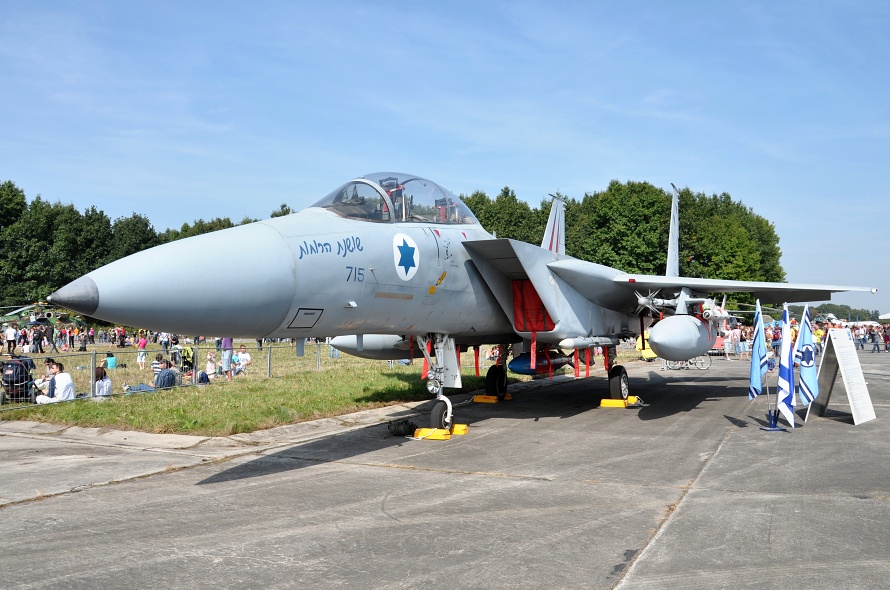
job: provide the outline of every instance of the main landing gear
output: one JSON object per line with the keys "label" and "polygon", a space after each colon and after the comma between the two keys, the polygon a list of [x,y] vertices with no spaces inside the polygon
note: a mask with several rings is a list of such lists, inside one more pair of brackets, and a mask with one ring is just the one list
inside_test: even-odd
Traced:
{"label": "main landing gear", "polygon": [[626,369],[621,365],[615,365],[608,372],[610,398],[615,399],[620,399],[627,400],[629,395],[629,381]]}
{"label": "main landing gear", "polygon": [[486,373],[485,384],[486,394],[497,397],[499,401],[504,401],[507,391],[507,373],[505,365],[499,364],[490,367]]}

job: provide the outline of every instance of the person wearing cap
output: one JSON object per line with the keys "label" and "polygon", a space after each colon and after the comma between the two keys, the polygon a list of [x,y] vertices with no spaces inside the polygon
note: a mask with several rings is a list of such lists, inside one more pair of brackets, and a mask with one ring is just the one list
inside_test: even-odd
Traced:
{"label": "person wearing cap", "polygon": [[51,369],[51,367],[55,362],[53,358],[48,357],[44,360],[45,370],[45,376],[35,379],[34,382],[35,386],[42,391],[47,392],[49,385],[49,383],[53,376]]}

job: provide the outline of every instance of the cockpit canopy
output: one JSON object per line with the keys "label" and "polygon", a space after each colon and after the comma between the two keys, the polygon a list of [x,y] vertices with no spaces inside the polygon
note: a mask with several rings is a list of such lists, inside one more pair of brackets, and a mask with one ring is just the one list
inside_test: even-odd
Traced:
{"label": "cockpit canopy", "polygon": [[444,224],[479,224],[478,220],[464,203],[452,193],[432,181],[411,175],[398,173],[375,173],[360,177],[343,185],[312,206],[327,209],[347,218],[378,222],[414,222]]}

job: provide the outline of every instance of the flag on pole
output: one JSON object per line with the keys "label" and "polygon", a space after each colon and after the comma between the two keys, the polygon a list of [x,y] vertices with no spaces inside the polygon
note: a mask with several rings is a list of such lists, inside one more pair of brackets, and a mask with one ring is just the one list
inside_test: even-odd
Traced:
{"label": "flag on pole", "polygon": [[750,374],[749,399],[753,400],[756,396],[761,394],[763,386],[762,381],[762,376],[767,370],[767,353],[766,349],[763,318],[759,298],[756,302],[754,321],[754,333],[752,346],[752,350]]}
{"label": "flag on pole", "polygon": [[795,425],[794,409],[795,405],[794,390],[795,384],[793,364],[794,349],[792,343],[791,328],[787,304],[784,308],[782,324],[782,339],[780,351],[779,376],[778,381],[777,408],[793,429]]}
{"label": "flag on pole", "polygon": [[800,365],[799,374],[800,379],[799,390],[799,396],[803,405],[808,405],[819,395],[817,374],[816,357],[812,325],[808,305],[806,305],[801,323],[800,329],[795,346],[795,361]]}

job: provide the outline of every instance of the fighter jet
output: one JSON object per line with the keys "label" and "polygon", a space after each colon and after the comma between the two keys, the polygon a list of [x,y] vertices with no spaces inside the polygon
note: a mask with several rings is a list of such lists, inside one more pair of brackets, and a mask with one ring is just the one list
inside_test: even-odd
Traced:
{"label": "fighter jet", "polygon": [[[619,340],[641,334],[657,316],[666,316],[650,329],[649,342],[655,354],[669,360],[685,360],[709,351],[717,337],[717,325],[729,315],[708,293],[749,292],[770,301],[828,300],[833,292],[874,290],[863,287],[713,280],[679,277],[677,195],[673,199],[667,276],[635,275],[565,255],[564,203],[555,199],[542,246],[491,236],[458,197],[433,181],[403,173],[375,173],[351,180],[301,212],[172,242],[128,256],[93,271],[51,294],[49,302],[109,322],[189,334],[223,334],[235,337],[303,338],[332,336],[340,349],[370,358],[424,357],[429,364],[428,390],[438,398],[431,415],[431,427],[448,428],[453,422],[452,406],[443,389],[461,387],[458,348],[485,345],[509,345],[524,351],[510,365],[517,371],[540,373],[568,362],[562,349],[605,348],[610,394],[623,399],[629,395],[628,375],[621,365],[608,366]],[[487,370],[486,389],[501,397],[506,390],[506,369],[501,362]]]}

